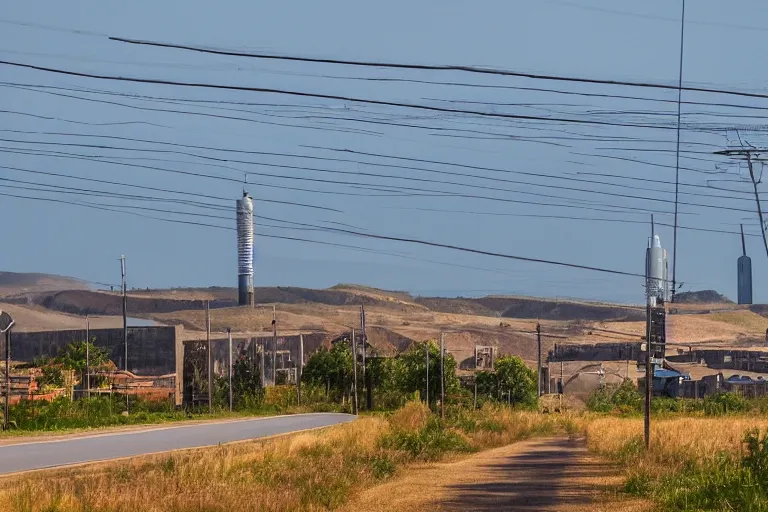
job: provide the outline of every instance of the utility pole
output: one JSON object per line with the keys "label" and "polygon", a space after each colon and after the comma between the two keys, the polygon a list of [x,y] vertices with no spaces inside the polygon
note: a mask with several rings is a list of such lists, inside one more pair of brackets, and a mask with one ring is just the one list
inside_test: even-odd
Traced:
{"label": "utility pole", "polygon": [[677,134],[676,157],[675,199],[674,216],[673,247],[673,253],[671,297],[670,298],[671,302],[675,303],[676,284],[677,237],[678,223],[678,200],[679,192],[680,148],[681,116],[682,83],[683,71],[684,41],[685,7],[685,0],[682,0],[681,26],[680,37],[679,76],[677,110]]}
{"label": "utility pole", "polygon": [[371,400],[371,396],[366,375],[367,377],[366,351],[367,335],[365,314],[364,305],[361,305],[361,313],[360,315],[361,325],[362,357],[362,366],[363,388],[366,398],[366,407],[369,411],[372,407]]}
{"label": "utility pole", "polygon": [[646,376],[644,422],[644,438],[646,449],[650,448],[650,432],[651,408],[654,380],[654,369],[656,364],[663,364],[665,356],[666,342],[666,312],[667,284],[664,271],[659,266],[659,262],[663,260],[663,249],[655,243],[656,238],[653,219],[651,215],[651,242],[646,252],[646,293],[647,299],[646,318]]}
{"label": "utility pole", "polygon": [[90,377],[89,354],[90,337],[89,334],[89,317],[87,314],[85,319],[86,325],[86,341],[85,345],[86,353],[86,394],[87,398],[90,398]]}
{"label": "utility pole", "polygon": [[273,386],[276,386],[276,363],[277,341],[277,330],[276,311],[276,307],[277,306],[273,305],[273,317],[272,321],[273,333],[273,339],[272,362],[272,376]]}
{"label": "utility pole", "polygon": [[8,432],[9,426],[9,402],[11,389],[10,380],[10,366],[11,344],[11,332],[10,327],[5,332],[5,395],[4,414],[4,421],[3,430]]}
{"label": "utility pole", "polygon": [[207,364],[208,396],[209,413],[212,413],[212,404],[213,382],[213,360],[211,336],[210,307],[208,299],[206,302],[206,329],[207,351]]}
{"label": "utility pole", "polygon": [[125,377],[126,411],[129,412],[130,408],[128,382],[128,373],[129,369],[128,360],[128,339],[127,316],[127,295],[126,272],[126,259],[123,254],[120,259],[121,263],[122,285],[122,303],[123,325],[124,349],[124,354],[125,358],[124,365],[124,369],[126,373]]}
{"label": "utility pole", "polygon": [[425,345],[426,349],[426,403],[428,407],[430,407],[429,392],[429,355],[430,343],[428,340]]}
{"label": "utility pole", "polygon": [[542,393],[541,378],[542,363],[541,340],[541,328],[540,323],[537,322],[536,326],[537,340],[537,397],[541,397]]}
{"label": "utility pole", "polygon": [[753,187],[757,210],[760,222],[761,232],[767,256],[768,254],[768,239],[766,236],[766,228],[768,227],[765,222],[758,190],[758,185],[761,181],[762,177],[756,177],[753,164],[758,163],[762,164],[766,161],[760,159],[761,154],[768,153],[768,149],[763,149],[752,147],[747,148],[743,146],[740,148],[723,150],[715,152],[714,154],[734,157],[735,159],[746,161]]}
{"label": "utility pole", "polygon": [[302,377],[304,360],[304,345],[303,334],[299,334],[299,358],[296,375],[297,385],[297,402],[300,406],[302,400],[301,377]]}
{"label": "utility pole", "polygon": [[228,384],[229,406],[229,411],[232,412],[233,408],[233,391],[232,386],[233,370],[232,347],[232,340],[231,329],[227,327],[228,343]]}
{"label": "utility pole", "polygon": [[9,415],[10,411],[9,406],[9,402],[11,389],[10,380],[10,366],[11,344],[11,330],[14,324],[14,322],[8,313],[0,311],[0,334],[5,334],[5,398],[4,409],[3,430],[7,431],[10,425],[9,420]]}
{"label": "utility pole", "polygon": [[444,333],[441,332],[440,337],[440,361],[441,383],[441,418],[445,420],[445,394],[444,390],[445,382],[444,357],[445,350],[444,343]]}
{"label": "utility pole", "polygon": [[266,354],[265,347],[265,342],[260,343],[260,375],[261,387],[264,391],[266,387],[265,372],[266,372],[265,365],[265,358]]}
{"label": "utility pole", "polygon": [[564,389],[563,377],[564,369],[564,363],[565,362],[561,361],[560,370],[560,385],[558,390],[559,394],[559,398],[560,410],[562,413],[562,405]]}
{"label": "utility pole", "polygon": [[653,379],[653,366],[651,360],[651,307],[649,300],[646,310],[647,315],[646,326],[646,340],[645,395],[644,420],[644,440],[646,451],[650,446],[650,414]]}
{"label": "utility pole", "polygon": [[358,413],[358,392],[357,369],[357,358],[355,336],[355,331],[353,327],[351,333],[351,339],[352,359],[354,380],[353,382],[354,400],[353,404],[354,414],[357,415]]}

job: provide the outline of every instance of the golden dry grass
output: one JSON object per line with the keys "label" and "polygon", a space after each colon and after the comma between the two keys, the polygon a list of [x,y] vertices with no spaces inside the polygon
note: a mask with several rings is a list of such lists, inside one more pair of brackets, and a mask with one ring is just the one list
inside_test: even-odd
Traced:
{"label": "golden dry grass", "polygon": [[217,447],[141,457],[128,460],[13,476],[0,480],[0,512],[57,510],[61,512],[110,511],[258,511],[333,510],[344,504],[351,495],[390,476],[397,468],[419,463],[420,457],[409,442],[413,441],[431,443],[436,438],[449,440],[453,445],[435,444],[427,457],[457,456],[459,452],[503,445],[537,434],[546,434],[564,431],[562,418],[488,407],[445,428],[445,436],[433,430],[435,421],[421,403],[411,403],[389,417],[366,417],[351,423],[281,438],[225,445]]}
{"label": "golden dry grass", "polygon": [[226,445],[219,447],[138,458],[126,461],[48,472],[41,479],[39,473],[8,478],[0,481],[0,511],[39,510],[77,511],[96,510],[127,511],[241,511],[251,510],[268,511],[323,510],[336,507],[351,488],[373,480],[373,475],[361,465],[351,472],[348,459],[371,456],[377,450],[376,441],[387,428],[386,420],[366,418],[353,423],[291,437]]}
{"label": "golden dry grass", "polygon": [[[746,431],[756,428],[763,430],[768,429],[768,418],[752,417],[721,417],[717,418],[683,417],[664,419],[654,419],[651,424],[651,449],[643,459],[644,463],[650,464],[683,465],[689,461],[704,463],[714,460],[719,454],[725,453],[737,455],[742,451],[742,441]],[[588,447],[596,453],[609,456],[616,456],[627,450],[626,446],[629,441],[641,442],[643,434],[643,418],[600,418],[586,422],[586,428]]]}

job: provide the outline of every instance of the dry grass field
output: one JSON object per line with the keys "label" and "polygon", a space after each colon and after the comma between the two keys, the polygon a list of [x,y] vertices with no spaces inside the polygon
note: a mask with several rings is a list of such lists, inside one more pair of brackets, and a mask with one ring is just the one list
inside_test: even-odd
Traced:
{"label": "dry grass field", "polygon": [[[462,424],[439,429],[421,403],[410,403],[390,417],[367,417],[352,423],[275,439],[254,441],[60,470],[26,474],[0,479],[0,512],[57,510],[61,512],[110,511],[260,511],[333,510],[339,508],[356,492],[386,480],[399,471],[413,465],[507,444],[535,435],[551,435],[561,431],[570,419],[488,407],[462,419]],[[476,427],[465,428],[470,420]]]}

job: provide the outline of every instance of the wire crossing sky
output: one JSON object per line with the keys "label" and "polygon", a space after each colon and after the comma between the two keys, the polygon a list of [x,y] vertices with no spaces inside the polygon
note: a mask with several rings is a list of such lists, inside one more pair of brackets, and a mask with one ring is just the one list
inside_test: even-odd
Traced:
{"label": "wire crossing sky", "polygon": [[[319,4],[303,0],[291,8],[230,0],[214,6],[193,0],[182,16],[174,8],[141,0],[125,7],[82,2],[38,8],[18,3],[3,13],[0,45],[0,217],[11,220],[5,236],[14,250],[4,252],[0,270],[60,273],[96,282],[115,281],[115,258],[123,253],[132,260],[131,285],[139,287],[235,285],[234,202],[246,188],[254,197],[256,217],[255,284],[327,287],[342,281],[438,295],[518,294],[638,302],[643,300],[642,274],[651,214],[655,216],[663,244],[671,253],[675,187],[679,46],[679,4],[659,0],[623,6],[603,0],[586,4],[561,1],[488,1],[481,5],[400,1],[374,6],[338,0]],[[718,0],[702,0],[686,8],[685,48],[680,107],[680,170],[677,280],[684,290],[710,288],[734,296],[737,258],[740,254],[739,224],[744,224],[756,281],[767,264],[759,254],[759,223],[746,168],[714,152],[734,146],[734,132],[760,143],[768,97],[761,89],[768,73],[749,64],[760,44],[768,7],[757,1],[739,0],[726,10]]]}

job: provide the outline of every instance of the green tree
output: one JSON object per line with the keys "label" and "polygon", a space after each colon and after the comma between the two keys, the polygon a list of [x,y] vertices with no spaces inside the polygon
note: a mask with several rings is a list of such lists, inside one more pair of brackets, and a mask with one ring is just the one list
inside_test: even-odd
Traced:
{"label": "green tree", "polygon": [[518,356],[505,356],[496,360],[494,364],[494,371],[481,371],[476,374],[476,379],[478,390],[478,395],[490,397],[492,399],[499,399],[509,393],[508,400],[514,404],[532,405],[536,403],[537,386],[536,377],[536,371],[529,368]]}
{"label": "green tree", "polygon": [[[255,361],[244,356],[240,356],[234,361],[232,375],[233,406],[238,407],[252,407],[260,405],[263,401],[264,395],[264,391],[261,386],[261,378],[260,371]],[[228,400],[228,382],[222,382],[221,388],[223,389],[221,400],[226,403]]]}
{"label": "green tree", "polygon": [[[437,401],[441,391],[440,362],[440,352],[439,347],[432,339],[430,341],[415,343],[405,352],[397,357],[398,363],[395,367],[395,380],[401,392],[408,393],[418,392],[425,393],[427,381],[427,370],[426,351],[429,350],[429,404]],[[456,373],[456,362],[451,354],[446,354],[444,360],[445,390],[446,396],[458,390],[459,382]]]}
{"label": "green tree", "polygon": [[103,348],[95,346],[93,343],[81,341],[68,343],[67,347],[60,350],[58,356],[54,359],[54,363],[61,364],[63,368],[80,373],[84,372],[86,368],[86,358],[91,368],[102,366],[109,362],[108,352]]}
{"label": "green tree", "polygon": [[302,372],[302,380],[309,385],[325,386],[326,394],[346,395],[351,388],[353,379],[352,353],[348,340],[340,340],[333,345],[330,350],[322,348],[313,354],[309,359]]}
{"label": "green tree", "polygon": [[513,403],[527,405],[533,405],[537,403],[537,390],[536,371],[530,368],[517,356],[508,356],[499,358],[494,364],[497,384],[503,393],[511,393],[510,400]]}

